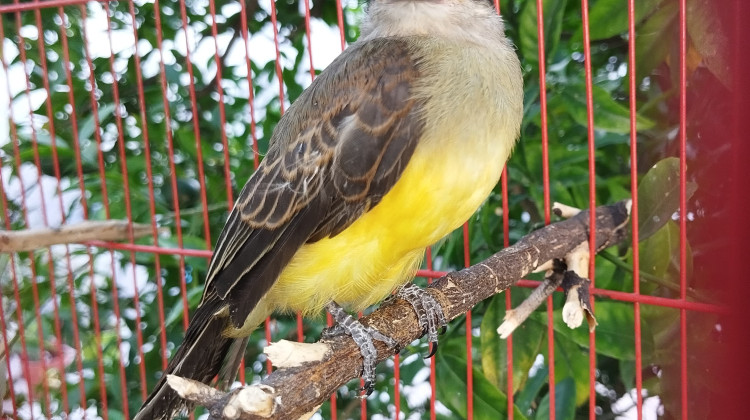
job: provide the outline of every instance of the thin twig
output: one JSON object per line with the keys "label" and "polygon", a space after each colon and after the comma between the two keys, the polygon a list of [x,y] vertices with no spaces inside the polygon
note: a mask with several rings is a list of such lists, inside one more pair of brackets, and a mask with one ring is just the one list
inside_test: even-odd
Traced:
{"label": "thin twig", "polygon": [[131,223],[126,220],[116,220],[94,221],[87,220],[73,224],[52,228],[39,228],[9,231],[0,231],[0,252],[14,253],[18,252],[31,251],[59,244],[82,243],[90,241],[105,241],[112,242],[128,240],[131,238],[131,227],[132,229],[132,239],[150,235],[152,231],[150,225]]}

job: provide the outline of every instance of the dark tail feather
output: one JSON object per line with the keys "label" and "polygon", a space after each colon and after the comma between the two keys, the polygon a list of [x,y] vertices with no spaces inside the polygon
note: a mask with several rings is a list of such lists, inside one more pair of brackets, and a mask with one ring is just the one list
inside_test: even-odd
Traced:
{"label": "dark tail feather", "polygon": [[[227,365],[223,371],[223,376],[236,375],[237,369],[244,353],[244,346],[240,345],[246,343],[246,339],[237,339],[225,337],[221,334],[227,326],[228,317],[214,315],[220,307],[218,303],[208,301],[197,309],[190,323],[183,342],[172,358],[164,374],[141,407],[133,420],[163,420],[170,419],[178,413],[190,408],[166,382],[166,375],[170,374],[210,384],[225,364],[226,359]],[[233,352],[239,352],[239,354],[228,354]],[[227,371],[233,368],[233,372]]]}
{"label": "dark tail feather", "polygon": [[245,351],[250,336],[238,339],[234,339],[227,353],[227,357],[218,375],[218,388],[222,390],[227,390],[232,384],[234,382],[241,363],[244,358]]}

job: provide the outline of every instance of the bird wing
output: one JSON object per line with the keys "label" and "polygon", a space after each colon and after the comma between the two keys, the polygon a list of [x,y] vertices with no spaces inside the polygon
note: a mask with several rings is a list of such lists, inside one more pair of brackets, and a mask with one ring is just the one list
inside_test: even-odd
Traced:
{"label": "bird wing", "polygon": [[239,328],[250,312],[270,288],[298,249],[305,244],[338,234],[379,202],[397,181],[413,153],[423,128],[421,110],[423,101],[413,96],[414,81],[419,77],[419,67],[404,39],[387,38],[354,44],[333,62],[292,105],[276,127],[267,156],[242,190],[217,243],[209,269],[201,306],[208,300],[220,299],[226,302],[232,323]]}

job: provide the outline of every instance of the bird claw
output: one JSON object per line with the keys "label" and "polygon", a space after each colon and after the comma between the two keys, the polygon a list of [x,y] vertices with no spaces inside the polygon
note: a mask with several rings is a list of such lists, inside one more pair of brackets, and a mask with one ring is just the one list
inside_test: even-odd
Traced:
{"label": "bird claw", "polygon": [[321,334],[321,338],[325,339],[329,339],[333,338],[337,336],[346,335],[346,331],[344,329],[339,323],[333,325],[322,330]]}
{"label": "bird claw", "polygon": [[361,399],[365,399],[373,392],[374,388],[374,384],[372,381],[366,380],[368,381],[364,381],[362,388],[358,388],[358,392],[360,392],[359,398]]}
{"label": "bird claw", "polygon": [[330,338],[335,336],[344,334],[350,336],[358,346],[363,358],[363,370],[361,376],[364,382],[364,386],[358,390],[365,393],[360,397],[365,398],[371,394],[374,389],[375,379],[375,367],[377,363],[377,351],[372,340],[377,340],[383,342],[390,348],[399,349],[398,342],[392,338],[385,335],[371,327],[365,326],[351,316],[340,306],[332,301],[327,307],[328,312],[332,315],[337,324],[334,326],[326,329],[322,334],[324,338]]}
{"label": "bird claw", "polygon": [[438,342],[436,341],[430,343],[430,350],[429,354],[423,359],[428,359],[435,355],[437,351],[438,347]]}
{"label": "bird claw", "polygon": [[438,335],[445,334],[447,323],[443,311],[440,305],[433,296],[413,283],[407,283],[398,292],[396,296],[410,303],[417,315],[420,327],[428,336],[428,340],[431,345],[431,349],[429,353],[425,358],[430,358],[436,353],[438,346]]}

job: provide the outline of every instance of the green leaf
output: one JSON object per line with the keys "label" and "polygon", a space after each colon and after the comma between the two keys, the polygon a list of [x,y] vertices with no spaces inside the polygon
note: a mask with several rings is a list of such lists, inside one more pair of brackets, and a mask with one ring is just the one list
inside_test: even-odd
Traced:
{"label": "green leaf", "polygon": [[[175,305],[171,308],[169,312],[165,318],[165,326],[172,326],[178,321],[182,319],[183,315],[183,306],[182,301],[180,298]],[[192,288],[189,288],[187,292],[188,306],[189,306],[188,311],[189,312],[191,308],[195,308],[197,305],[203,292],[202,288],[196,287]]]}
{"label": "green leaf", "polygon": [[644,21],[642,25],[636,29],[636,76],[638,82],[650,74],[652,70],[665,61],[671,45],[669,41],[673,35],[676,35],[677,16],[679,11],[677,2],[670,1],[666,3],[661,7],[652,15]]}
{"label": "green leaf", "polygon": [[[519,33],[520,41],[519,45],[525,61],[532,63],[538,63],[538,36],[537,13],[537,5],[535,1],[527,1],[523,9],[519,18]],[[543,0],[544,35],[545,57],[548,62],[556,50],[562,31],[564,14],[567,0]]]}
{"label": "green leaf", "polygon": [[673,256],[676,252],[679,266],[679,228],[675,223],[670,220],[660,229],[646,240],[641,242],[639,247],[640,265],[641,271],[648,273],[661,279],[666,279],[668,271],[673,262]]}
{"label": "green leaf", "polygon": [[[663,227],[645,241],[641,241],[639,248],[640,264],[641,271],[648,273],[665,281],[670,282],[677,286],[680,273],[680,227],[673,221],[669,220]],[[691,275],[693,267],[692,251],[689,242],[686,245],[686,256],[687,276]]]}
{"label": "green leaf", "polygon": [[[597,40],[606,39],[621,34],[627,33],[629,23],[627,2],[620,0],[597,0],[590,9],[589,14],[590,30],[589,35],[591,40]],[[637,25],[642,19],[652,13],[662,0],[635,0],[635,21]]]}
{"label": "green leaf", "polygon": [[[505,297],[497,294],[490,301],[481,324],[480,337],[482,360],[482,370],[487,379],[500,389],[505,389],[506,385],[508,369],[507,362],[507,341],[499,339],[496,331],[497,327],[501,324],[505,315]],[[513,348],[513,386],[514,392],[522,388],[527,380],[529,371],[544,342],[545,330],[539,323],[531,321],[521,325],[514,333],[512,338]]]}
{"label": "green leaf", "polygon": [[601,136],[597,136],[596,141],[595,147],[598,149],[609,146],[614,145],[628,145],[630,140],[629,134],[620,134],[612,132],[609,132]]}
{"label": "green leaf", "polygon": [[549,369],[547,366],[543,366],[535,372],[534,376],[530,376],[525,386],[518,394],[514,401],[518,408],[523,412],[528,412],[531,408],[533,402],[539,392],[548,380]]}
{"label": "green leaf", "polygon": [[[621,134],[630,134],[630,111],[627,105],[616,101],[612,98],[609,92],[600,86],[594,85],[592,93],[594,110],[594,127],[599,130]],[[587,105],[584,85],[567,87],[563,92],[563,101],[570,103],[565,109],[577,123],[584,127],[588,126]],[[655,127],[655,122],[642,115],[636,115],[637,131],[645,130]]]}
{"label": "green leaf", "polygon": [[[570,378],[575,382],[576,394],[576,406],[581,405],[588,401],[589,379],[589,357],[585,347],[578,344],[565,335],[556,332],[554,337],[555,343],[555,378],[558,383],[566,378]],[[546,318],[546,314],[539,314]],[[560,324],[570,331],[564,324]],[[559,311],[554,315],[559,315]],[[555,324],[558,325],[558,319]]]}
{"label": "green leaf", "polygon": [[730,68],[727,59],[730,55],[727,51],[729,43],[726,31],[726,27],[721,24],[715,8],[704,4],[702,1],[688,0],[686,15],[688,32],[690,41],[701,57],[701,61],[726,87],[730,88],[731,84]]}
{"label": "green leaf", "polygon": [[[634,314],[632,304],[628,303],[612,301],[603,301],[596,304],[595,313],[598,323],[596,330],[596,349],[597,353],[617,359],[626,360],[634,360],[635,356],[634,321]],[[589,343],[589,334],[587,328],[579,328],[572,330],[565,325],[562,319],[561,310],[555,310],[555,329],[556,333],[569,338],[579,346],[588,347]],[[652,351],[654,346],[652,333],[648,325],[642,324],[642,351]]]}
{"label": "green leaf", "polygon": [[125,420],[125,417],[123,412],[115,409],[108,409],[107,412],[108,419],[115,420]]}
{"label": "green leaf", "polygon": [[92,111],[90,115],[83,119],[79,126],[79,141],[83,143],[88,140],[93,141],[96,128],[96,123],[106,120],[115,110],[115,104],[108,103],[98,107],[98,112],[95,119],[95,115]]}
{"label": "green leaf", "polygon": [[[555,418],[563,420],[575,418],[576,400],[576,390],[573,378],[566,378],[555,385]],[[548,393],[542,400],[538,409],[536,412],[535,419],[542,420],[546,420],[550,418],[550,413],[549,400],[550,396]]]}
{"label": "green leaf", "polygon": [[627,389],[631,389],[635,387],[635,362],[627,360],[620,360],[619,365],[620,377],[623,384]]}
{"label": "green leaf", "polygon": [[[465,360],[443,352],[438,352],[435,362],[437,363],[436,367],[437,395],[438,399],[450,409],[457,418],[467,418],[466,403],[468,397],[466,393],[466,370],[467,366]],[[507,396],[485,378],[479,369],[473,368],[473,386],[474,420],[501,420],[507,418],[506,412],[507,408]],[[514,419],[527,419],[518,408],[514,407]]]}
{"label": "green leaf", "polygon": [[495,329],[503,322],[503,317],[505,312],[504,303],[504,296],[496,295],[491,298],[483,317],[480,328],[481,358],[481,362],[482,370],[487,380],[500,389],[507,375],[507,366],[505,354],[507,354],[506,341],[500,340]]}
{"label": "green leaf", "polygon": [[[674,213],[679,210],[679,199],[680,163],[678,158],[670,157],[657,162],[646,174],[642,179],[638,187],[639,213],[639,240],[643,241],[652,235],[669,221]],[[691,197],[697,189],[697,184],[687,181],[687,199]]]}

